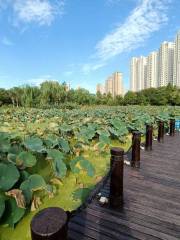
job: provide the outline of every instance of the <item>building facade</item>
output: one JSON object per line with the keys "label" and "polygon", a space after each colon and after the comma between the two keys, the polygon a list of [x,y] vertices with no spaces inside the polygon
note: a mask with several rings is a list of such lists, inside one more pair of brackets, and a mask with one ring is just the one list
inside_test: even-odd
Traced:
{"label": "building facade", "polygon": [[173,84],[173,79],[174,61],[174,43],[172,42],[163,42],[160,47],[159,52],[159,72],[158,87],[166,86],[170,83]]}
{"label": "building facade", "polygon": [[113,79],[112,95],[114,97],[115,97],[119,95],[123,95],[123,76],[121,72],[115,72],[112,77]]}
{"label": "building facade", "polygon": [[158,83],[159,69],[158,65],[159,61],[158,62],[159,58],[159,55],[157,51],[153,51],[155,52],[151,52],[147,58],[147,76],[145,86],[145,88],[154,88],[158,87]]}
{"label": "building facade", "polygon": [[174,73],[173,78],[173,85],[175,85],[179,87],[180,87],[180,30],[176,37],[175,41],[174,54],[174,70],[173,75]]}
{"label": "building facade", "polygon": [[102,96],[105,92],[104,85],[102,84],[97,84],[96,88],[96,92],[98,92],[102,94]]}
{"label": "building facade", "polygon": [[102,94],[111,94],[113,98],[119,95],[123,95],[123,77],[122,73],[118,72],[113,73],[110,77],[107,77],[109,78],[105,81],[105,85],[101,84],[97,84],[96,89],[96,91],[101,93]]}
{"label": "building facade", "polygon": [[143,90],[145,88],[147,75],[147,58],[143,56],[142,56],[138,58],[135,58],[137,57],[132,58],[131,63],[131,72],[130,76],[131,86],[131,91],[135,92]]}
{"label": "building facade", "polygon": [[131,59],[130,70],[130,87],[131,91],[136,92],[138,91],[138,81],[137,66],[138,58],[134,57]]}
{"label": "building facade", "polygon": [[167,86],[169,83],[175,86],[180,87],[180,30],[176,37],[174,42],[170,42],[164,41],[160,46],[159,51],[154,51],[149,54],[147,58],[145,57],[134,57],[131,59],[130,70],[130,87],[131,91],[136,92],[148,88],[153,88]]}

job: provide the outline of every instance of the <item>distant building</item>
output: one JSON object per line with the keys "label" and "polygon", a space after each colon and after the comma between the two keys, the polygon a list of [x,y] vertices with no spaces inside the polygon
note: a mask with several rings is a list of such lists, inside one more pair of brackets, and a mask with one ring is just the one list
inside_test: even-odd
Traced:
{"label": "distant building", "polygon": [[154,88],[158,87],[158,83],[159,69],[159,63],[158,52],[156,51],[152,52],[151,52],[147,58],[147,76],[145,86],[145,88]]}
{"label": "distant building", "polygon": [[138,82],[138,91],[140,91],[144,89],[145,87],[147,75],[147,57],[141,56],[142,57],[138,58],[137,66]]}
{"label": "distant building", "polygon": [[138,58],[137,57],[133,57],[131,61],[131,67],[130,71],[131,91],[135,92],[143,90],[145,88],[147,75],[147,57],[142,56]]}
{"label": "distant building", "polygon": [[173,84],[173,79],[174,55],[174,43],[172,42],[163,42],[160,47],[159,52],[159,72],[158,87],[165,86],[169,83]]}
{"label": "distant building", "polygon": [[120,72],[115,72],[112,77],[113,79],[112,84],[113,82],[112,86],[113,84],[112,89],[112,96],[115,97],[120,95],[124,95],[123,86],[123,74]]}
{"label": "distant building", "polygon": [[173,81],[173,85],[175,85],[179,87],[180,87],[180,31],[179,31],[176,37],[175,41],[174,56],[174,70],[173,74],[174,72]]}
{"label": "distant building", "polygon": [[105,85],[99,84],[97,84],[96,89],[96,91],[101,93],[102,94],[106,94],[106,95],[110,93],[113,97],[113,98],[119,95],[123,95],[123,77],[122,73],[118,72],[113,73],[110,77],[109,76],[105,82]]}
{"label": "distant building", "polygon": [[175,42],[170,42],[164,41],[161,45],[158,51],[154,51],[150,53],[147,57],[132,57],[130,65],[130,87],[131,91],[136,92],[148,88],[152,88],[167,86],[169,83],[176,86],[180,87],[180,30],[176,37]]}
{"label": "distant building", "polygon": [[131,91],[135,92],[138,91],[138,79],[137,66],[138,58],[134,57],[131,59],[130,72],[130,87]]}
{"label": "distant building", "polygon": [[108,78],[105,83],[105,93],[108,94],[108,93],[113,94],[113,77],[112,76],[108,77]]}
{"label": "distant building", "polygon": [[101,93],[103,95],[105,93],[105,89],[103,84],[97,84],[96,91],[97,92]]}

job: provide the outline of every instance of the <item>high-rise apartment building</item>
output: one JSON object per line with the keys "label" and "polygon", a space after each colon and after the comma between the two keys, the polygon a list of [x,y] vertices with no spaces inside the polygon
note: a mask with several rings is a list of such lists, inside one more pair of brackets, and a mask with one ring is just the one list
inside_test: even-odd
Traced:
{"label": "high-rise apartment building", "polygon": [[172,42],[163,42],[160,47],[159,52],[159,72],[158,87],[165,86],[169,84],[169,83],[173,84],[173,79],[174,61],[174,43]]}
{"label": "high-rise apartment building", "polygon": [[108,78],[105,83],[105,93],[108,94],[108,93],[113,94],[113,77],[112,76],[108,77]]}
{"label": "high-rise apartment building", "polygon": [[102,94],[108,94],[110,93],[113,97],[113,98],[119,95],[123,95],[123,77],[122,73],[118,72],[115,72],[112,76],[108,77],[108,78],[105,82],[105,86],[101,84],[97,84],[96,91],[101,93]]}
{"label": "high-rise apartment building", "polygon": [[147,75],[147,57],[142,56],[138,58],[137,66],[138,82],[138,91],[140,91],[144,89],[145,87]]}
{"label": "high-rise apartment building", "polygon": [[145,88],[149,88],[153,87],[154,88],[159,87],[166,86],[170,84],[180,87],[180,30],[176,37],[175,42],[170,42],[164,41],[161,45],[158,51],[154,51],[149,54],[147,58],[145,57],[134,57],[131,59],[130,74],[130,85],[131,91],[137,92]]}
{"label": "high-rise apartment building", "polygon": [[131,91],[136,92],[138,91],[138,81],[137,66],[138,58],[134,57],[131,59],[130,70],[130,87]]}
{"label": "high-rise apartment building", "polygon": [[97,84],[96,88],[96,92],[99,92],[103,95],[105,93],[105,89],[103,84]]}
{"label": "high-rise apartment building", "polygon": [[173,85],[175,85],[179,87],[180,87],[180,31],[179,31],[176,37],[175,41],[174,56],[174,72],[173,81]]}
{"label": "high-rise apartment building", "polygon": [[130,79],[131,83],[131,91],[136,92],[144,89],[146,84],[147,72],[147,58],[143,56],[142,56],[138,58],[135,58],[137,57],[132,58],[131,63],[131,75]]}
{"label": "high-rise apartment building", "polygon": [[115,72],[112,77],[113,79],[113,87],[112,96],[114,97],[119,95],[123,95],[123,77],[122,73],[118,72]]}
{"label": "high-rise apartment building", "polygon": [[154,51],[155,52],[151,52],[147,58],[147,76],[145,86],[145,88],[156,88],[158,85],[158,79],[159,73],[158,75],[159,69],[158,52]]}

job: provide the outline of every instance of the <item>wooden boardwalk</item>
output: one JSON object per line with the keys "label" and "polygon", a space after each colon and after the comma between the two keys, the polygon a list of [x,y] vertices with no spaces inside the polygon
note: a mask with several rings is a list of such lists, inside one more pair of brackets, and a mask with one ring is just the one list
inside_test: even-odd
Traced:
{"label": "wooden boardwalk", "polygon": [[[107,206],[100,206],[99,202],[95,196],[89,204],[77,212],[70,220],[68,228],[68,239],[75,240],[90,240],[94,239],[101,240],[110,240],[114,239],[119,240],[133,240],[137,239],[142,240],[180,240],[180,135],[178,134],[174,137],[166,136],[163,143],[153,142],[153,151],[149,152],[141,151],[141,165],[140,169],[134,169],[128,166],[125,166],[124,173],[124,205],[122,209],[115,210],[111,209]],[[109,178],[103,187],[100,191],[102,195],[108,197],[109,193]]]}

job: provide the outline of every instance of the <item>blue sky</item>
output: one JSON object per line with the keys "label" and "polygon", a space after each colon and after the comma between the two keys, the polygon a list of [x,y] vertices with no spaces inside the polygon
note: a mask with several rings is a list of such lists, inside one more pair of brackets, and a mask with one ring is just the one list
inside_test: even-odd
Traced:
{"label": "blue sky", "polygon": [[95,93],[96,83],[103,83],[109,75],[115,71],[119,71],[123,72],[125,88],[129,89],[129,64],[132,56],[146,55],[150,52],[158,49],[161,42],[165,40],[170,41],[174,40],[176,34],[180,27],[179,8],[180,10],[180,0],[0,0],[0,87],[8,88],[25,84],[30,84],[37,85],[46,80],[57,80],[61,82],[65,81],[75,88],[81,86]]}

